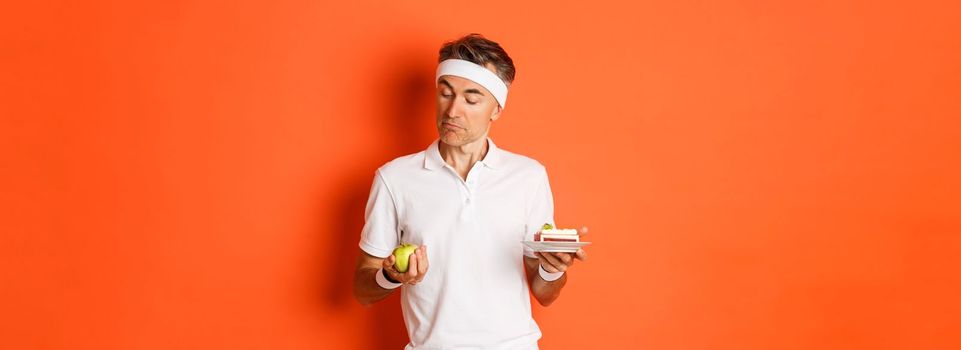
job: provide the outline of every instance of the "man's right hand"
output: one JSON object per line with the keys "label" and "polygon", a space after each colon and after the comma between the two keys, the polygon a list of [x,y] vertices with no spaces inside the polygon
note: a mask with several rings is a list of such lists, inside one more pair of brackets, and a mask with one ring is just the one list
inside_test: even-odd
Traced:
{"label": "man's right hand", "polygon": [[429,263],[427,256],[426,246],[421,245],[409,257],[408,271],[402,273],[396,270],[395,266],[396,258],[392,255],[383,260],[383,269],[391,279],[404,284],[414,285],[422,281],[429,267]]}

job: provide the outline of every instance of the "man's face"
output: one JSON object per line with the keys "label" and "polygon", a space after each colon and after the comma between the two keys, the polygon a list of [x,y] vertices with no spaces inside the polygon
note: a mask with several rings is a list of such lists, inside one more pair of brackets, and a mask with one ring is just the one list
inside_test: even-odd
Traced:
{"label": "man's face", "polygon": [[441,141],[450,146],[459,146],[476,141],[485,136],[492,121],[498,118],[501,110],[495,98],[482,86],[470,80],[456,76],[444,75],[438,80],[437,91],[437,116],[436,123]]}

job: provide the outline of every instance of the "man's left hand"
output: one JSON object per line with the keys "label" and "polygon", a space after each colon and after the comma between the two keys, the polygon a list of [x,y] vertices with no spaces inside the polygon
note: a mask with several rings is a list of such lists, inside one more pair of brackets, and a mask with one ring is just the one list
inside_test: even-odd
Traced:
{"label": "man's left hand", "polygon": [[576,260],[586,261],[587,257],[587,253],[582,249],[578,249],[577,253],[553,252],[535,252],[534,254],[538,259],[541,266],[549,273],[561,272],[565,272],[573,265]]}

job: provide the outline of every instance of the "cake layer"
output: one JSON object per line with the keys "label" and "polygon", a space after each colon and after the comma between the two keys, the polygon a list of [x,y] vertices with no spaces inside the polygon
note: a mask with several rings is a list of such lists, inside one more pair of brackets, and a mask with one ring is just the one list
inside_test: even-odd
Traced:
{"label": "cake layer", "polygon": [[555,235],[562,235],[577,236],[578,234],[577,230],[573,229],[548,229],[546,230],[541,230],[540,234]]}
{"label": "cake layer", "polygon": [[545,234],[543,233],[539,235],[539,241],[562,241],[579,242],[579,236],[575,234],[576,235],[558,234]]}
{"label": "cake layer", "polygon": [[579,238],[577,237],[572,237],[566,236],[561,238],[553,237],[541,237],[541,241],[548,241],[567,242],[579,242]]}

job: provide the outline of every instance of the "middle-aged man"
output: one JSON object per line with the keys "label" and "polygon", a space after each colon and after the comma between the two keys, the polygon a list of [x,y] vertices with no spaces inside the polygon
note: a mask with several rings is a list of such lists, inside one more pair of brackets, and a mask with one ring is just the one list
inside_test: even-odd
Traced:
{"label": "middle-aged man", "polygon": [[[371,304],[384,298],[397,288],[402,286],[402,308],[410,342],[405,349],[536,349],[541,333],[531,314],[529,291],[543,305],[549,305],[558,297],[568,278],[566,273],[576,259],[586,260],[586,253],[535,253],[520,243],[530,241],[545,223],[554,224],[552,195],[545,168],[535,160],[498,148],[488,136],[491,124],[499,118],[505,105],[508,89],[515,76],[513,61],[500,45],[475,33],[442,45],[436,77],[437,125],[439,138],[423,151],[398,158],[380,167],[376,172],[366,209],[366,221],[360,241],[361,254],[356,266],[354,294],[362,304]],[[398,272],[392,250],[403,242],[420,246],[410,257],[407,273]]]}

